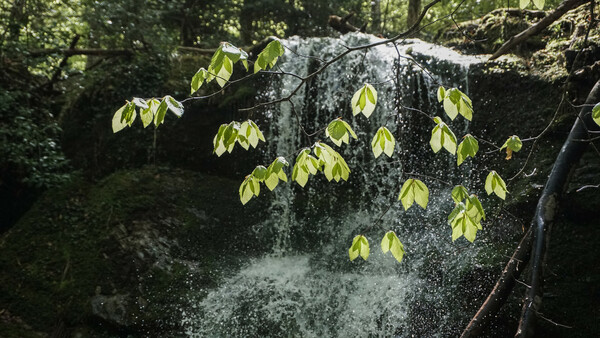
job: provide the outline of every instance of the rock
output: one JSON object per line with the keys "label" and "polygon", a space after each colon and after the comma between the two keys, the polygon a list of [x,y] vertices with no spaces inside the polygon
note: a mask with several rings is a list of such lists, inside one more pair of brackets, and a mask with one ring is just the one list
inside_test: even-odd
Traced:
{"label": "rock", "polygon": [[[229,243],[241,243],[239,239],[253,236],[252,227],[257,221],[261,206],[268,198],[255,202],[254,208],[243,208],[238,196],[239,182],[182,170],[145,168],[118,172],[95,184],[79,178],[63,188],[47,192],[18,223],[0,238],[0,308],[11,312],[11,318],[20,318],[19,330],[50,333],[61,331],[83,336],[148,335],[171,336],[177,332],[178,316],[184,294],[192,287],[200,288],[214,285],[220,276],[208,267],[223,259],[225,252],[235,255],[240,249],[231,247]],[[263,247],[260,241],[253,241],[242,249],[250,253]]]}

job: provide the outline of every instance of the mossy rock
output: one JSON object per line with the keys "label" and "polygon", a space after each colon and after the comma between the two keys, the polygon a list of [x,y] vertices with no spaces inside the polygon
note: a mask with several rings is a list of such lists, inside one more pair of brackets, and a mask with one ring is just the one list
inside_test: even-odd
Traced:
{"label": "mossy rock", "polygon": [[[259,212],[266,202],[255,202],[252,207],[242,207],[238,197],[239,182],[180,170],[146,168],[141,170],[120,171],[95,184],[79,179],[62,188],[46,193],[17,224],[0,238],[0,307],[25,323],[16,329],[50,333],[60,330],[73,333],[82,332],[92,336],[123,334],[143,335],[176,332],[179,324],[175,319],[181,299],[190,287],[210,288],[220,278],[211,267],[227,263],[229,267],[236,266],[232,261],[236,255],[259,253],[263,246],[261,241],[243,242],[251,235],[252,227],[259,219]],[[236,249],[236,243],[244,243],[243,249]],[[228,262],[223,262],[224,253],[228,254]]]}

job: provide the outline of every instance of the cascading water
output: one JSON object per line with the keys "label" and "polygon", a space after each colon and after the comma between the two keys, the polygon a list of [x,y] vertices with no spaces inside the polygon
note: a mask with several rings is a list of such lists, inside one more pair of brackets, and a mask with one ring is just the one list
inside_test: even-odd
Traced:
{"label": "cascading water", "polygon": [[[445,153],[433,154],[428,143],[432,122],[421,114],[405,107],[416,108],[441,117],[442,111],[434,95],[438,85],[457,86],[466,92],[469,65],[479,61],[473,57],[462,56],[448,49],[415,40],[407,40],[396,49],[390,44],[350,54],[313,79],[292,98],[293,105],[284,102],[263,112],[267,124],[262,125],[268,143],[263,162],[268,165],[276,156],[284,156],[290,163],[289,173],[299,150],[325,138],[324,131],[309,137],[302,130],[298,121],[309,135],[320,130],[339,115],[352,125],[359,139],[335,148],[347,161],[352,172],[347,182],[327,182],[323,175],[311,176],[306,187],[300,188],[295,182],[281,183],[274,192],[260,194],[273,194],[273,200],[263,222],[254,228],[256,236],[270,245],[263,256],[242,259],[241,268],[227,273],[219,287],[205,290],[190,290],[190,304],[183,313],[181,325],[188,336],[253,336],[352,337],[383,336],[447,336],[456,334],[470,314],[460,313],[462,296],[473,289],[475,285],[461,285],[461,273],[476,264],[475,256],[487,243],[479,238],[471,245],[462,239],[453,243],[446,217],[454,205],[448,195],[452,187],[423,177],[430,190],[430,202],[426,211],[414,206],[405,212],[397,198],[402,182],[414,171],[457,184],[464,183],[469,188],[469,163],[456,169],[455,158]],[[283,42],[289,49],[279,63],[280,69],[300,75],[313,71],[321,64],[318,59],[300,56],[315,56],[325,60],[343,51],[345,47],[374,42],[377,38],[361,34],[349,34],[340,39],[322,38],[292,38]],[[366,82],[373,84],[379,95],[376,111],[368,120],[362,114],[353,118],[350,106],[351,95]],[[394,157],[374,159],[370,145],[374,133],[382,125],[393,131],[397,141]],[[399,264],[389,255],[382,254],[379,244],[386,230],[394,230],[406,248],[404,260]],[[287,96],[298,85],[299,79],[287,76],[274,80],[269,89],[263,91],[260,101]],[[371,254],[368,261],[348,261],[348,250],[353,237],[362,233],[370,240]],[[459,138],[463,133],[463,125],[455,122],[452,126]],[[424,71],[408,57],[418,60],[429,72]]]}

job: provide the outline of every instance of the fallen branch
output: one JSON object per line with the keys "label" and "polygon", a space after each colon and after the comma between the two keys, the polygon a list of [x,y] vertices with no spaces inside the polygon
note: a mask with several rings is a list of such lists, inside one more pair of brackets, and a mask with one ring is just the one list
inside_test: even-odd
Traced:
{"label": "fallen branch", "polygon": [[77,55],[107,56],[125,56],[132,55],[132,51],[123,49],[70,49],[72,48],[66,49],[54,48],[56,49],[47,49],[35,50],[29,51],[29,56],[35,57],[48,55],[51,54],[62,54],[66,57]]}
{"label": "fallen branch", "polygon": [[515,337],[528,337],[533,336],[535,318],[541,306],[542,299],[543,265],[548,237],[558,208],[558,201],[568,182],[569,175],[587,148],[588,142],[578,142],[577,140],[588,137],[588,131],[599,131],[600,127],[593,120],[591,115],[592,105],[600,100],[600,80],[598,80],[589,94],[584,107],[583,107],[557,157],[544,189],[537,204],[536,211],[533,221],[533,244],[531,260],[531,274],[530,283],[531,287],[527,292],[518,329]]}
{"label": "fallen branch", "polygon": [[340,33],[345,34],[349,32],[365,32],[366,24],[359,28],[354,26],[347,22],[349,18],[355,14],[353,12],[343,17],[341,17],[334,15],[330,15],[328,21],[328,25]]}
{"label": "fallen branch", "polygon": [[479,336],[491,318],[493,318],[504,303],[518,280],[518,278],[526,266],[530,256],[532,237],[532,231],[530,227],[525,234],[502,272],[501,277],[499,278],[492,291],[463,332],[460,338],[474,337]]}
{"label": "fallen branch", "polygon": [[512,37],[501,46],[490,58],[490,60],[494,60],[500,56],[505,54],[514,47],[528,39],[530,37],[538,34],[551,24],[560,18],[567,12],[589,1],[590,0],[564,0],[556,9],[537,23],[520,33]]}

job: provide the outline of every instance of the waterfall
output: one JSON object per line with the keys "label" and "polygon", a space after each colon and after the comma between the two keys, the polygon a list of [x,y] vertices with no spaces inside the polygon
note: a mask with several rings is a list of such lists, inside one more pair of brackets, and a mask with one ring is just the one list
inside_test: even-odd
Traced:
{"label": "waterfall", "polygon": [[[359,139],[335,148],[346,159],[352,172],[348,181],[327,182],[322,173],[311,177],[303,189],[294,182],[282,183],[272,192],[265,190],[260,194],[273,194],[272,202],[263,222],[255,226],[254,234],[268,245],[263,256],[242,258],[241,268],[232,270],[217,288],[190,291],[189,305],[182,313],[181,325],[188,336],[213,337],[299,336],[303,337],[455,336],[469,314],[460,313],[461,294],[482,291],[460,279],[477,263],[476,256],[488,243],[478,238],[472,245],[463,239],[451,242],[451,230],[445,219],[454,205],[449,197],[452,187],[431,179],[423,178],[430,190],[430,202],[426,211],[415,205],[405,212],[397,198],[401,185],[414,171],[457,184],[464,182],[469,189],[470,163],[456,168],[456,159],[444,152],[433,154],[428,143],[433,123],[421,114],[405,107],[417,108],[433,115],[442,116],[443,111],[435,96],[439,84],[458,87],[467,92],[469,65],[480,62],[476,57],[463,56],[449,49],[416,40],[405,40],[396,48],[386,45],[350,54],[310,81],[292,99],[295,111],[287,101],[260,112],[269,125],[262,125],[268,143],[264,151],[264,164],[269,164],[276,156],[284,156],[290,162],[289,177],[298,150],[320,140],[327,142],[324,133],[308,138],[300,128],[298,119],[308,134],[318,131],[340,116],[354,128]],[[339,39],[294,37],[282,42],[289,48],[278,64],[283,71],[304,75],[314,71],[321,64],[317,58],[326,60],[343,51],[345,47],[378,41],[376,37],[360,34],[348,34]],[[377,107],[369,120],[360,114],[353,118],[350,106],[351,95],[367,81],[379,91]],[[373,158],[370,142],[379,126],[387,126],[397,141],[394,157]],[[261,93],[260,101],[287,96],[300,81],[290,75],[274,78],[271,85]],[[379,243],[387,230],[394,230],[407,251],[401,264],[381,252]],[[348,250],[353,237],[362,233],[369,239],[371,251],[368,261],[349,261]],[[465,122],[452,122],[458,138],[468,129]],[[379,218],[381,226],[372,226]],[[418,61],[425,71],[410,59]]]}

